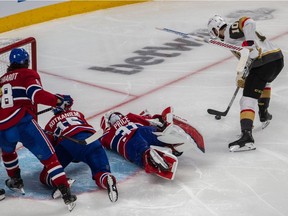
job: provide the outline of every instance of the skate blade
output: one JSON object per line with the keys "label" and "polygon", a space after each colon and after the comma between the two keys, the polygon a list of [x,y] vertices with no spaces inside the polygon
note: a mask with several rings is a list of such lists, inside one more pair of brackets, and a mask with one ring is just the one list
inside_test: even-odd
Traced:
{"label": "skate blade", "polygon": [[246,143],[245,146],[241,147],[238,145],[231,146],[230,149],[229,147],[230,152],[239,152],[246,151],[255,150],[256,148],[256,146],[252,143]]}
{"label": "skate blade", "polygon": [[111,176],[109,174],[107,177],[108,185],[109,189],[108,187],[108,196],[111,202],[116,202],[118,199],[118,192],[116,186],[115,184],[114,186],[114,182]]}
{"label": "skate blade", "polygon": [[4,200],[5,198],[5,194],[1,195],[0,196],[0,201]]}
{"label": "skate blade", "polygon": [[262,129],[265,129],[270,123],[270,121],[266,121],[262,123]]}
{"label": "skate blade", "polygon": [[76,206],[76,202],[72,202],[68,204],[67,203],[68,210],[71,212],[74,208]]}
{"label": "skate blade", "polygon": [[19,193],[23,195],[25,195],[25,191],[24,188],[8,188],[11,190],[17,193]]}

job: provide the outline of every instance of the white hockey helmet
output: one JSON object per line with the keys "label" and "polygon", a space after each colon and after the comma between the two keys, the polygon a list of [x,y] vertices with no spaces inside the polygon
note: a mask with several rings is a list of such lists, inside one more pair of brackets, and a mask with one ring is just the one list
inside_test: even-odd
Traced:
{"label": "white hockey helmet", "polygon": [[219,15],[215,15],[209,19],[208,24],[207,26],[208,30],[209,33],[212,38],[217,38],[219,37],[219,33],[220,29],[224,27],[225,26],[227,26],[227,24],[224,19],[220,16]]}
{"label": "white hockey helmet", "polygon": [[106,122],[111,126],[116,122],[121,119],[124,115],[122,113],[113,111],[110,111],[106,113],[105,116]]}
{"label": "white hockey helmet", "polygon": [[112,125],[123,117],[123,114],[122,114],[118,112],[113,112],[115,113],[112,113],[108,119],[108,123],[111,125]]}
{"label": "white hockey helmet", "polygon": [[110,127],[116,122],[121,119],[124,115],[122,113],[113,111],[114,110],[109,110],[111,111],[106,112],[102,118],[101,117],[100,127],[104,130],[109,127]]}

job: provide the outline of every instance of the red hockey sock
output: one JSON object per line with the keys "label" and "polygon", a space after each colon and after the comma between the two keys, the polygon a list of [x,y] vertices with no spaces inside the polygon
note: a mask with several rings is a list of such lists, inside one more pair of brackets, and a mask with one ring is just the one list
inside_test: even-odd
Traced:
{"label": "red hockey sock", "polygon": [[[55,154],[53,154],[50,158],[46,160],[42,160],[41,162],[45,167],[46,170],[48,174],[51,179],[53,186],[57,186],[56,187],[62,184],[67,185],[65,186],[69,187],[69,184],[68,184],[66,175],[63,168],[59,162]],[[41,181],[42,183],[45,182],[47,183],[47,180],[44,180],[48,177],[44,174]],[[41,179],[41,176],[40,177]]]}
{"label": "red hockey sock", "polygon": [[114,176],[107,172],[99,172],[93,176],[93,180],[94,179],[97,186],[102,189],[107,189],[108,184],[107,183],[107,175],[111,175],[114,181],[116,182],[116,180]]}
{"label": "red hockey sock", "polygon": [[15,172],[16,171],[20,169],[19,167],[18,156],[16,152],[15,151],[11,153],[2,152],[2,157],[4,165],[6,169],[7,173],[9,177],[13,177]]}

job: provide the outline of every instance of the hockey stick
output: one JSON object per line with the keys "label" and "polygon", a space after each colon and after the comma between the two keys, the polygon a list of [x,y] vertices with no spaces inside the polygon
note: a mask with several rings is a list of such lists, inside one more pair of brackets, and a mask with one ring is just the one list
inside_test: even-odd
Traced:
{"label": "hockey stick", "polygon": [[50,108],[47,108],[36,113],[36,115],[39,115],[50,111],[54,108],[52,107],[48,107]]}
{"label": "hockey stick", "polygon": [[240,53],[241,58],[240,59],[237,65],[236,71],[238,72],[242,72],[246,66],[248,60],[249,54],[249,49],[239,46],[227,43],[223,41],[212,39],[211,38],[207,40],[207,39],[202,37],[189,34],[166,28],[160,28],[156,27],[156,29],[167,32],[176,34],[181,36],[185,38],[190,38],[195,41],[198,42],[204,42],[221,47],[227,49],[228,49],[231,51]]}
{"label": "hockey stick", "polygon": [[223,41],[212,39],[211,38],[209,39],[202,37],[194,35],[187,33],[185,33],[178,31],[167,28],[162,28],[156,27],[157,30],[159,30],[175,34],[179,35],[185,38],[189,38],[197,42],[202,42],[211,44],[222,47],[223,48],[228,49],[232,51],[241,52],[242,50],[246,50],[246,48],[231,44],[227,43]]}
{"label": "hockey stick", "polygon": [[[95,133],[89,137],[83,140],[79,140],[68,136],[61,135],[60,137],[74,142],[78,144],[84,145],[88,145],[92,143],[103,136],[103,130],[101,129],[99,130]],[[43,131],[48,134],[53,135],[53,133],[49,131]]]}
{"label": "hockey stick", "polygon": [[[238,72],[243,72],[244,70],[243,78],[244,78],[248,75],[249,69],[250,66],[252,62],[248,60],[249,56],[249,51],[247,48],[227,43],[223,41],[216,40],[211,38],[207,40],[206,38],[193,35],[166,28],[157,28],[156,26],[156,29],[167,32],[179,35],[185,38],[190,38],[195,41],[198,42],[203,42],[211,44],[222,47],[223,48],[231,50],[229,51],[239,52],[241,57],[237,65],[236,70]],[[214,115],[217,120],[221,119],[221,116],[226,116],[228,113],[237,95],[240,88],[238,87],[237,87],[232,97],[226,110],[223,112],[217,110],[211,109],[209,109],[206,111],[210,114]]]}
{"label": "hockey stick", "polygon": [[212,115],[215,115],[215,119],[220,120],[221,118],[221,116],[226,116],[228,113],[237,95],[240,88],[241,87],[237,87],[232,97],[226,110],[222,112],[214,109],[207,109],[207,112]]}
{"label": "hockey stick", "polygon": [[[207,109],[207,112],[212,115],[215,115],[215,119],[220,120],[221,118],[221,116],[226,116],[228,113],[237,95],[239,91],[240,87],[237,86],[237,87],[230,101],[226,110],[222,112],[214,109]],[[248,75],[250,68],[251,65],[253,61],[247,60],[246,66],[244,68],[244,72],[242,78],[245,79]],[[237,68],[240,69],[240,68],[241,67]]]}
{"label": "hockey stick", "polygon": [[185,38],[191,38],[198,42],[202,42],[209,43],[209,39],[208,41],[207,39],[203,37],[197,36],[191,34],[185,33],[178,31],[167,28],[162,28],[156,27],[157,30],[159,30],[171,33],[176,34]]}
{"label": "hockey stick", "polygon": [[[166,28],[160,28],[156,27],[156,29],[167,32],[179,35],[185,38],[190,38],[195,41],[198,42],[203,42],[211,44],[227,49],[231,50],[229,51],[239,52],[241,57],[237,65],[236,70],[238,72],[243,72],[244,70],[243,79],[247,76],[249,72],[249,68],[252,62],[248,60],[249,56],[249,51],[247,48],[227,43],[223,41],[216,40],[211,38],[207,40],[206,38],[178,31]],[[208,113],[214,115],[217,120],[221,119],[221,116],[226,116],[228,113],[233,103],[240,88],[238,87],[237,87],[232,97],[226,110],[223,112],[211,109],[206,110]]]}

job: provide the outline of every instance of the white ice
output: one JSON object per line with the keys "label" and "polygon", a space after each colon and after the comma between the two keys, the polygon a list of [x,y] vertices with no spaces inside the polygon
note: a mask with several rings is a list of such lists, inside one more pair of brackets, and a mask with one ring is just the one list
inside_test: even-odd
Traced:
{"label": "white ice", "polygon": [[[192,32],[198,29],[205,29],[208,18],[215,14],[227,15],[236,11],[247,10],[254,11],[260,8],[275,9],[271,19],[257,21],[259,30],[281,47],[286,59],[288,50],[287,35],[288,3],[284,1],[233,2],[207,1],[200,2],[182,1],[162,1],[129,5],[60,19],[23,28],[2,34],[1,37],[36,37],[38,45],[38,68],[45,88],[51,92],[71,94],[75,100],[75,108],[81,110],[88,118],[90,123],[99,129],[99,121],[102,114],[111,109],[117,110],[124,113],[133,112],[137,113],[146,108],[153,113],[158,113],[167,106],[174,106],[175,114],[186,119],[201,132],[205,140],[206,154],[201,153],[194,145],[183,146],[184,153],[180,158],[175,180],[167,181],[139,170],[129,177],[118,183],[119,199],[117,203],[110,203],[105,192],[97,190],[93,192],[79,194],[76,208],[69,214],[61,200],[43,200],[8,197],[0,203],[0,214],[4,216],[42,216],[51,215],[90,216],[95,215],[114,216],[157,216],[284,216],[288,215],[288,147],[287,138],[288,124],[288,79],[286,66],[272,86],[272,98],[270,110],[273,115],[272,123],[262,131],[258,116],[256,116],[253,135],[257,149],[250,152],[232,153],[227,150],[228,143],[235,140],[240,133],[239,114],[239,93],[227,116],[218,121],[206,112],[207,108],[226,109],[235,89],[236,66],[237,61],[228,50],[206,44],[187,51],[178,51],[179,56],[167,58],[162,64],[144,66],[142,71],[133,75],[127,75],[86,69],[93,66],[104,67],[117,64],[125,64],[125,59],[138,56],[135,52],[147,47],[163,47],[165,43],[174,42],[179,36],[157,30],[154,27],[166,27],[185,32]],[[38,118],[43,126],[48,119],[50,114],[44,114]],[[171,54],[176,51],[160,51]],[[1,172],[5,172],[2,165]]]}

